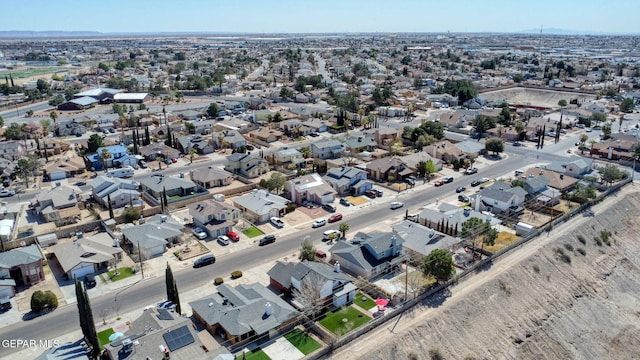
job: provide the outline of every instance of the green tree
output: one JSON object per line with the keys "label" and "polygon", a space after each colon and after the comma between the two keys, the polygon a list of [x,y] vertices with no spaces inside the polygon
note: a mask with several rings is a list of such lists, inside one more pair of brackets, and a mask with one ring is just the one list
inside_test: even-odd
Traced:
{"label": "green tree", "polygon": [[603,140],[606,140],[610,138],[611,136],[612,131],[612,127],[610,123],[606,123],[606,124],[602,126]]}
{"label": "green tree", "polygon": [[31,297],[30,302],[31,311],[35,313],[39,313],[45,310],[46,306],[45,303],[44,292],[40,290],[38,290],[33,293]]}
{"label": "green tree", "polygon": [[108,207],[109,215],[110,219],[114,219],[113,207],[110,195],[109,193],[107,197]]}
{"label": "green tree", "polygon": [[215,118],[218,116],[219,112],[219,108],[217,104],[215,103],[210,103],[209,107],[207,109],[207,116],[211,118]]}
{"label": "green tree", "polygon": [[566,100],[565,99],[561,99],[560,101],[559,99],[558,105],[562,107],[566,107],[568,104]]}
{"label": "green tree", "polygon": [[475,249],[477,238],[489,232],[491,229],[490,223],[480,218],[472,217],[462,223],[461,237],[465,238],[472,241],[473,246]]}
{"label": "green tree", "polygon": [[606,121],[606,115],[603,113],[598,112],[594,112],[591,117],[591,121],[592,119],[595,123],[595,126],[598,126],[600,122],[602,122]]}
{"label": "green tree", "polygon": [[338,229],[342,234],[342,238],[346,238],[345,237],[346,232],[350,230],[350,226],[349,224],[345,222],[341,222]]}
{"label": "green tree", "polygon": [[498,138],[490,138],[485,141],[485,148],[486,150],[494,153],[494,155],[498,155],[500,153],[504,151],[504,142],[502,139]]}
{"label": "green tree", "polygon": [[24,182],[26,187],[29,188],[29,181],[32,177],[35,178],[39,169],[40,163],[38,155],[34,154],[28,154],[18,160],[15,168],[14,169],[14,175],[20,179]]}
{"label": "green tree", "polygon": [[300,254],[298,258],[301,261],[307,261],[312,262],[316,261],[316,250],[311,240],[307,238],[306,238],[302,240],[300,250]]}
{"label": "green tree", "polygon": [[493,118],[483,115],[478,115],[472,122],[473,128],[474,126],[474,130],[478,135],[478,139],[480,139],[484,133],[488,130],[494,128],[496,125],[495,121]]}
{"label": "green tree", "polygon": [[136,220],[140,219],[141,212],[138,208],[131,206],[129,207],[128,207],[123,211],[122,215],[124,222],[128,223],[132,223]]}
{"label": "green tree", "polygon": [[76,278],[75,281],[76,296],[80,322],[80,326],[85,340],[91,349],[90,358],[94,359],[97,358],[100,353],[100,346],[95,326],[90,300],[86,292],[86,289],[83,282]]}
{"label": "green tree", "polygon": [[634,102],[632,98],[624,98],[619,107],[621,112],[628,113],[632,112],[634,110],[635,106]]}
{"label": "green tree", "polygon": [[286,179],[283,174],[277,172],[273,172],[275,173],[272,173],[268,181],[266,182],[268,183],[267,187],[271,189],[268,190],[275,190],[276,193],[279,193],[279,190],[284,187],[284,185],[286,181]]}
{"label": "green tree", "polygon": [[398,140],[394,143],[393,143],[390,149],[391,154],[393,155],[397,155],[403,152],[403,145],[401,140]]}
{"label": "green tree", "polygon": [[102,163],[103,168],[105,171],[105,173],[108,169],[108,161],[112,156],[108,149],[107,148],[103,148],[101,153],[100,155],[100,159]]}
{"label": "green tree", "polygon": [[98,134],[92,134],[87,141],[87,151],[90,153],[98,152],[96,151],[100,148],[105,147],[105,145],[102,136]]}
{"label": "green tree", "polygon": [[422,266],[422,271],[425,276],[433,276],[439,281],[448,281],[455,273],[455,268],[451,254],[445,250],[441,249],[434,249],[429,255],[425,256]]}
{"label": "green tree", "polygon": [[2,116],[0,116],[0,127],[3,127],[4,125],[4,120]]}
{"label": "green tree", "polygon": [[11,140],[19,140],[23,139],[24,133],[21,125],[20,125],[16,123],[11,123],[8,128],[5,129],[4,135],[6,139]]}
{"label": "green tree", "polygon": [[194,163],[193,162],[194,157],[198,154],[197,150],[195,148],[191,148],[189,152],[189,154],[190,164]]}
{"label": "green tree", "polygon": [[175,309],[176,313],[181,314],[181,308],[178,289],[176,283],[176,282],[171,269],[167,261],[165,273],[166,291],[167,295],[167,300],[171,301],[172,303],[176,305]]}
{"label": "green tree", "polygon": [[280,97],[284,98],[285,99],[289,99],[293,97],[293,90],[290,89],[286,87],[282,87],[280,91]]}
{"label": "green tree", "polygon": [[47,136],[49,133],[51,129],[51,122],[47,119],[41,119],[40,122],[42,128],[43,136]]}

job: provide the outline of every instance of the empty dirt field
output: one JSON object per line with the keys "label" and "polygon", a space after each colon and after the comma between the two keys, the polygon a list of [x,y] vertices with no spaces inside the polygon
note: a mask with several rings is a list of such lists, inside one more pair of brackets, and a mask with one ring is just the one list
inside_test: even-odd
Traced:
{"label": "empty dirt field", "polygon": [[596,99],[595,95],[579,93],[558,91],[542,89],[534,89],[518,87],[514,88],[485,92],[480,95],[489,101],[497,101],[504,100],[511,105],[523,105],[544,107],[551,108],[557,108],[559,100],[563,99],[568,102],[573,99],[578,99],[580,103]]}
{"label": "empty dirt field", "polygon": [[392,333],[396,318],[328,356],[332,359],[621,359],[640,359],[640,243],[638,218],[640,214],[640,186],[628,185],[619,192],[594,207],[593,214],[580,215],[497,260],[489,268],[463,280],[437,299],[432,299],[403,314]]}

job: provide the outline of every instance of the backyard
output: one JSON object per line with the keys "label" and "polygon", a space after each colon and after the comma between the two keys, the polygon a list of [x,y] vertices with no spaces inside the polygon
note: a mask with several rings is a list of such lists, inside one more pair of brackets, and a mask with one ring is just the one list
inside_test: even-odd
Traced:
{"label": "backyard", "polygon": [[250,227],[242,231],[244,235],[245,235],[250,238],[251,238],[263,235],[264,233],[260,230],[257,228],[253,226]]}
{"label": "backyard", "polygon": [[360,307],[365,310],[368,310],[376,306],[375,302],[368,296],[362,293],[358,293],[355,298],[353,302]]}
{"label": "backyard", "polygon": [[243,353],[243,354],[236,357],[236,360],[270,360],[270,357],[260,349],[256,349],[256,350]]}
{"label": "backyard", "polygon": [[320,320],[320,324],[328,330],[337,335],[341,336],[365,324],[371,320],[371,318],[360,311],[351,306],[347,306],[335,312],[328,312],[322,320]]}
{"label": "backyard", "polygon": [[319,343],[299,329],[297,328],[283,336],[286,338],[286,339],[305,355],[307,355],[318,349],[322,347]]}

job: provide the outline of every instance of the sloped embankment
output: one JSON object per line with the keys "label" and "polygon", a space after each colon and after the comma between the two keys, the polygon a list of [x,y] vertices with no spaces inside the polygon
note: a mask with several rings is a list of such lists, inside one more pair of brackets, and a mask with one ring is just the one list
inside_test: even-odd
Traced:
{"label": "sloped embankment", "polygon": [[[421,317],[419,311],[433,313],[400,334],[386,334],[385,340],[359,358],[366,359],[428,359],[436,351],[446,359],[640,359],[640,231],[640,192],[616,195],[613,205],[598,211],[593,218],[579,218],[564,226],[563,231],[552,235],[557,237],[537,251],[485,283],[465,296],[437,309],[416,309],[415,318]],[[608,246],[603,231],[611,232]]]}

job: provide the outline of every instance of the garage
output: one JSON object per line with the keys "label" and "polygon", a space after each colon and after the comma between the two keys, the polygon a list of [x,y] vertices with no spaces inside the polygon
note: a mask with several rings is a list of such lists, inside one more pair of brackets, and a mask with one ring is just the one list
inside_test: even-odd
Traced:
{"label": "garage", "polygon": [[69,278],[72,279],[76,278],[80,279],[89,274],[91,274],[95,272],[94,264],[90,263],[81,263],[69,271]]}
{"label": "garage", "polygon": [[14,288],[16,284],[15,280],[11,279],[0,279],[0,299],[3,298],[8,297],[10,298],[14,296]]}

